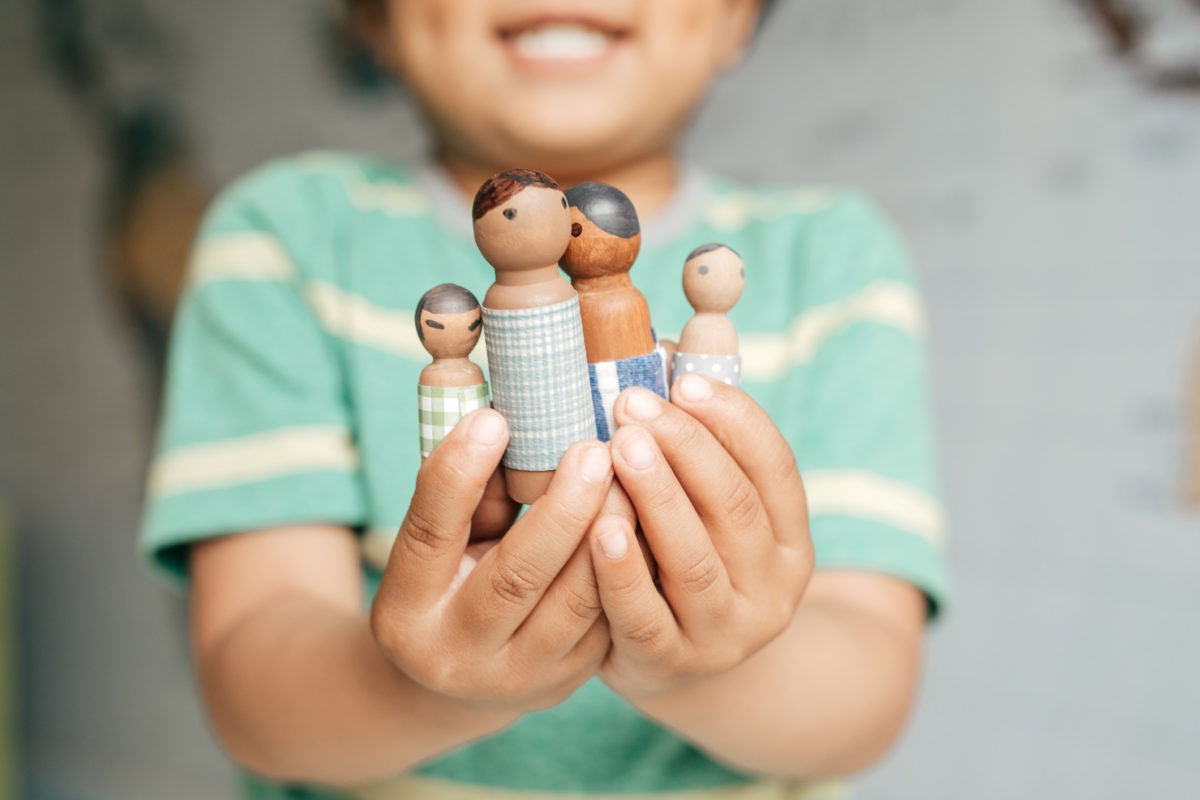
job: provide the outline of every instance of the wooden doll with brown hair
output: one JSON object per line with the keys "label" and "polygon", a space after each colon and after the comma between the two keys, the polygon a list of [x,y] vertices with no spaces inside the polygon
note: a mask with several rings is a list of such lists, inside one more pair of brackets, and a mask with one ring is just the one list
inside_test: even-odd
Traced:
{"label": "wooden doll with brown hair", "polygon": [[434,360],[421,371],[418,382],[418,405],[421,453],[423,458],[428,456],[461,418],[471,411],[489,406],[488,387],[481,368],[468,359],[481,334],[482,314],[478,300],[470,291],[456,284],[446,283],[429,290],[421,298],[414,313],[418,337]]}
{"label": "wooden doll with brown hair", "polygon": [[683,272],[683,286],[686,297],[696,313],[685,325],[673,361],[672,375],[674,380],[687,373],[697,373],[733,386],[740,386],[741,370],[737,332],[727,315],[739,298],[744,287],[744,267],[741,258],[732,248],[718,243],[710,243],[696,248],[688,255]]}
{"label": "wooden doll with brown hair", "polygon": [[475,240],[484,258],[493,266],[497,277],[483,301],[483,324],[495,408],[507,418],[511,438],[503,461],[509,495],[518,502],[531,503],[543,494],[562,455],[573,442],[595,437],[595,422],[590,396],[578,295],[558,271],[558,262],[571,237],[571,218],[565,194],[548,175],[532,170],[517,169],[500,173],[487,180],[476,195],[473,210]]}
{"label": "wooden doll with brown hair", "polygon": [[664,359],[652,332],[649,308],[642,293],[633,285],[629,273],[641,248],[640,226],[634,205],[622,191],[604,183],[586,182],[565,191],[571,214],[571,240],[558,265],[569,275],[579,298],[593,407],[599,440],[608,441],[615,428],[613,404],[622,389],[641,385],[667,398]]}

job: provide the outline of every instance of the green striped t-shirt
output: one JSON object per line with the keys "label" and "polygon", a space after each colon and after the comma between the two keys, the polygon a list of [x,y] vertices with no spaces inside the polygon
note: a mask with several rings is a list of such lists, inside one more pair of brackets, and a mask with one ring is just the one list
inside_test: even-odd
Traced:
{"label": "green striped t-shirt", "polygon": [[[473,244],[469,206],[432,167],[409,169],[354,156],[318,153],[272,163],[232,186],[213,206],[200,232],[173,337],[159,452],[151,471],[142,546],[157,567],[178,578],[186,577],[188,544],[200,539],[273,526],[318,522],[344,524],[360,531],[364,568],[372,591],[411,494],[420,460],[416,383],[428,358],[414,330],[413,309],[424,291],[443,282],[459,283],[483,297],[494,275]],[[934,613],[945,600],[944,524],[937,493],[927,388],[922,305],[902,245],[872,204],[855,192],[829,188],[748,188],[690,172],[672,204],[655,219],[643,220],[643,248],[631,276],[647,299],[658,336],[674,339],[692,313],[680,286],[687,252],[709,240],[729,244],[745,260],[745,293],[729,315],[740,333],[744,388],[768,411],[795,451],[806,487],[818,567],[877,571],[907,580],[925,592]],[[480,790],[605,795],[680,792],[680,797],[825,797],[831,789],[760,782],[731,770],[642,716],[594,679],[559,707],[529,715],[494,737],[469,745],[363,797],[481,798]],[[248,798],[332,797],[328,794],[246,780]]]}

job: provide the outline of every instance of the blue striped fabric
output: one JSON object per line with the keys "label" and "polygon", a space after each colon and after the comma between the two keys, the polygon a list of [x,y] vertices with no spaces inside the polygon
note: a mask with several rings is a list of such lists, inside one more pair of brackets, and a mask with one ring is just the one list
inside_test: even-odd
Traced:
{"label": "blue striped fabric", "polygon": [[616,427],[613,417],[613,405],[618,394],[623,390],[635,386],[647,388],[668,400],[662,349],[658,349],[651,353],[622,360],[587,364],[593,406],[596,422],[597,437],[604,442],[609,441]]}

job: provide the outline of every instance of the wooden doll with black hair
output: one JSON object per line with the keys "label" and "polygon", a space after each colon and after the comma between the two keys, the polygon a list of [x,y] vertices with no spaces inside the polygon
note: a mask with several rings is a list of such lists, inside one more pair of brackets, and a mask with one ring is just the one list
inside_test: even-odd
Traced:
{"label": "wooden doll with black hair", "polygon": [[571,216],[565,196],[553,178],[533,170],[516,169],[500,173],[485,181],[473,203],[474,235],[481,253],[495,270],[496,280],[485,295],[482,311],[494,405],[507,419],[511,438],[503,461],[509,495],[518,502],[531,503],[543,494],[564,452],[574,442],[595,437],[595,421],[591,403],[578,294],[558,272],[558,262],[571,237]]}
{"label": "wooden doll with black hair", "polygon": [[664,358],[652,331],[649,307],[642,293],[633,285],[629,274],[641,247],[640,225],[634,206],[623,192],[607,184],[587,181],[565,191],[571,214],[571,240],[558,265],[569,275],[579,298],[593,407],[599,440],[608,441],[615,430],[612,407],[620,390],[641,385],[667,398]]}
{"label": "wooden doll with black hair", "polygon": [[481,334],[482,316],[479,301],[470,291],[456,284],[444,283],[431,289],[422,296],[415,311],[415,325],[421,343],[434,359],[423,369],[418,379],[418,405],[421,453],[423,458],[428,456],[459,420],[469,412],[489,405],[488,387],[482,371],[469,357]]}
{"label": "wooden doll with black hair", "polygon": [[683,288],[686,296],[696,313],[684,326],[673,361],[672,379],[676,380],[684,374],[695,373],[736,387],[740,385],[741,371],[737,332],[727,315],[739,298],[744,287],[744,267],[740,256],[730,247],[715,242],[696,247],[687,257],[683,272]]}

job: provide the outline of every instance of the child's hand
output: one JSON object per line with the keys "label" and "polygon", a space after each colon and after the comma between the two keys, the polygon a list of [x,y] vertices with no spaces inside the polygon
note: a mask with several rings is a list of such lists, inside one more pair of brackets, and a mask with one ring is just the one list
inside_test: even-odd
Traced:
{"label": "child's hand", "polygon": [[417,486],[372,607],[371,630],[391,662],[418,683],[438,693],[487,707],[503,714],[543,708],[559,702],[599,669],[610,644],[602,615],[589,551],[582,543],[594,519],[609,499],[612,474],[608,450],[596,441],[577,443],[565,454],[547,492],[498,541],[468,545],[473,519],[509,439],[503,418],[493,410],[479,410],[465,417],[427,458],[418,475]]}
{"label": "child's hand", "polygon": [[600,597],[609,625],[613,646],[600,674],[617,691],[631,698],[653,695],[735,667],[776,637],[791,621],[812,572],[813,557],[803,486],[790,448],[763,410],[741,391],[695,376],[685,376],[673,388],[675,406],[644,390],[627,390],[617,401],[615,412],[621,425],[611,443],[615,473],[632,502],[658,568],[660,592],[636,546],[632,527],[625,520],[605,516],[598,520],[591,538]]}

